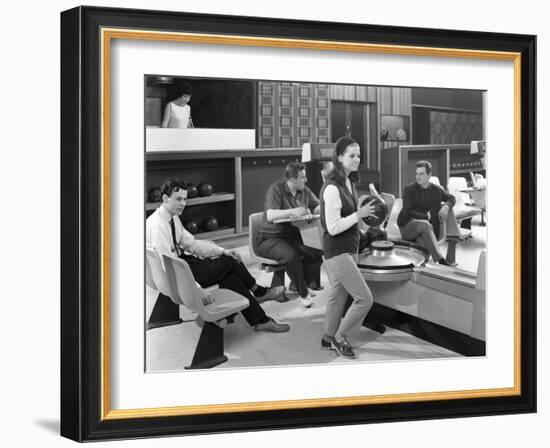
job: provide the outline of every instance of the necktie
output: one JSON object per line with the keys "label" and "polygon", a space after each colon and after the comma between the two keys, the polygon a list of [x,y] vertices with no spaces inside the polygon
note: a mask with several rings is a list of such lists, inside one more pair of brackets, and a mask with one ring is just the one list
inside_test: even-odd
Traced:
{"label": "necktie", "polygon": [[178,246],[177,243],[175,231],[175,224],[173,218],[171,218],[169,222],[170,224],[172,237],[172,241],[174,245],[176,253],[179,258],[180,255],[180,251]]}

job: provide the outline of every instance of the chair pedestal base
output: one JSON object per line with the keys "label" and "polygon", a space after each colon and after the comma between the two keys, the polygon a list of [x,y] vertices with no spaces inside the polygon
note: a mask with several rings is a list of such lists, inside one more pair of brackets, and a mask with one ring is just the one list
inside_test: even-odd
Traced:
{"label": "chair pedestal base", "polygon": [[482,211],[481,216],[481,221],[479,225],[480,226],[486,227],[486,223],[484,219],[484,211]]}
{"label": "chair pedestal base", "polygon": [[170,298],[162,294],[159,294],[147,325],[147,330],[157,328],[174,325],[177,325],[183,322],[179,315],[179,306],[173,302]]}
{"label": "chair pedestal base", "polygon": [[227,361],[229,359],[224,354],[224,330],[214,323],[210,322],[204,322],[191,364],[184,369],[206,369],[214,367]]}

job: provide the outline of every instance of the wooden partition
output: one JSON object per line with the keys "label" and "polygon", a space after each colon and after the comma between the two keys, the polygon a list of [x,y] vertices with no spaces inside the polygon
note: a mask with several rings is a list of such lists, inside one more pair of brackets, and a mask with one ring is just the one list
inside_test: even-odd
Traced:
{"label": "wooden partition", "polygon": [[442,187],[446,189],[449,177],[454,176],[465,176],[469,181],[469,172],[475,172],[485,174],[485,167],[481,154],[470,154],[470,144],[455,145],[411,145],[397,146],[383,150],[381,154],[381,190],[401,198],[403,188],[408,184],[415,181],[415,164],[421,160],[427,160],[432,164],[433,170],[432,175],[438,177]]}

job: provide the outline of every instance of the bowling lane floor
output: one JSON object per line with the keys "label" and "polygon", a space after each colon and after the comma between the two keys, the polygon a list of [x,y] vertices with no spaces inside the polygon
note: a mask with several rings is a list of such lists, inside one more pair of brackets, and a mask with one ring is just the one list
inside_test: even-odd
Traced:
{"label": "bowling lane floor", "polygon": [[[326,304],[328,278],[322,269],[321,279],[325,289],[316,293],[313,306],[308,309],[302,307],[296,295],[287,294],[291,300],[285,303],[267,302],[262,304],[267,314],[278,321],[290,324],[290,332],[281,334],[255,333],[239,313],[234,323],[225,328],[225,353],[229,359],[215,369],[292,365],[370,362],[395,362],[411,360],[441,358],[457,358],[461,355],[389,327],[383,335],[362,327],[356,336],[350,340],[358,359],[354,360],[347,360],[337,356],[335,352],[320,349],[322,325]],[[192,319],[178,325],[150,330],[146,331],[146,364],[148,372],[155,372],[183,370],[191,361],[200,332],[199,326]],[[485,246],[485,228],[473,224],[472,229],[473,237],[457,246],[456,259],[461,269],[476,271],[479,253]],[[253,263],[248,252],[248,246],[240,246],[236,247],[251,273],[260,284],[269,285],[272,275],[259,270],[258,265]],[[155,292],[147,289],[147,317],[154,304]],[[186,321],[186,313],[182,311],[182,318]]]}

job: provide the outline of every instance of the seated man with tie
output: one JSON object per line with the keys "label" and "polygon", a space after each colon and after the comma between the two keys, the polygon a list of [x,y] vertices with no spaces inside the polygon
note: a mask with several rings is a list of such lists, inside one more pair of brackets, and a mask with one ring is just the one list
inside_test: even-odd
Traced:
{"label": "seated man with tie", "polygon": [[187,262],[197,283],[203,287],[219,284],[223,288],[229,289],[247,298],[250,303],[249,307],[241,311],[242,315],[256,331],[285,332],[289,330],[289,325],[278,323],[266,315],[258,300],[262,301],[275,299],[283,295],[285,286],[268,289],[257,284],[242,262],[239,253],[234,250],[227,250],[211,242],[197,239],[182,226],[179,216],[185,208],[187,197],[187,188],[183,179],[171,178],[164,182],[161,188],[162,198],[162,203],[156,211],[146,219],[146,244],[156,249],[159,253],[181,258]]}
{"label": "seated man with tie", "polygon": [[300,230],[289,222],[277,223],[272,221],[316,213],[320,211],[320,201],[310,189],[306,186],[307,178],[304,164],[297,162],[291,162],[286,165],[283,179],[270,186],[266,196],[264,214],[256,242],[258,255],[274,260],[286,266],[286,272],[291,279],[290,289],[298,292],[302,306],[307,308],[312,306],[312,299],[313,295],[309,290],[320,290],[320,268],[323,261],[322,256],[322,251],[304,245],[301,237]]}

